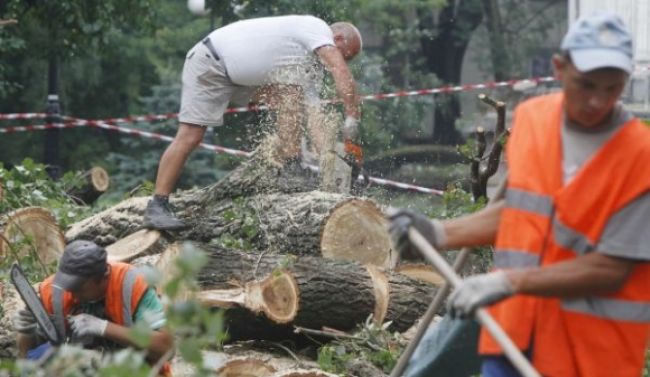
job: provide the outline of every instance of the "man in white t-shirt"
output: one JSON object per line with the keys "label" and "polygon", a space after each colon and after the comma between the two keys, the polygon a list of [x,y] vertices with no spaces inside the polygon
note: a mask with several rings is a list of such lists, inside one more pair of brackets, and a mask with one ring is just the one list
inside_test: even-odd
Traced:
{"label": "man in white t-shirt", "polygon": [[155,194],[146,209],[144,225],[148,228],[166,230],[184,229],[185,224],[174,216],[169,206],[168,197],[174,187],[188,156],[201,142],[207,127],[223,125],[223,115],[231,99],[244,97],[262,101],[277,111],[277,141],[272,158],[282,164],[295,163],[300,153],[300,128],[303,97],[316,97],[315,85],[323,66],[332,74],[338,96],[343,102],[346,118],[342,131],[344,139],[351,140],[356,137],[360,112],[356,84],[345,62],[358,55],[363,44],[359,31],[351,23],[339,22],[329,25],[319,18],[305,15],[260,18],[240,21],[215,30],[188,52],[182,74],[182,93],[179,120],[180,125],[174,140],[161,157],[156,182]]}

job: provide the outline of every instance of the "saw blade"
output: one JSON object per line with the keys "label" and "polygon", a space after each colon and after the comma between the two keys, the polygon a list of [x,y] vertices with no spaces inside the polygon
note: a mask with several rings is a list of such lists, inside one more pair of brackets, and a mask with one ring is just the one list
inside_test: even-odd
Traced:
{"label": "saw blade", "polygon": [[10,277],[12,283],[15,287],[27,307],[33,314],[38,324],[48,339],[53,345],[57,345],[61,344],[61,338],[53,322],[36,292],[25,276],[23,271],[17,263],[14,263],[11,268]]}

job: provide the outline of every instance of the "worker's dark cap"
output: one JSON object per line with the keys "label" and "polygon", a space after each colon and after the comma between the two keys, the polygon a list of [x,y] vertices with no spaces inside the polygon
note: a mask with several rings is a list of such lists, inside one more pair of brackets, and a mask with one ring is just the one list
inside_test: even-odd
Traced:
{"label": "worker's dark cap", "polygon": [[107,254],[105,249],[91,241],[79,240],[69,243],[64,249],[63,254],[59,262],[58,269],[53,284],[67,291],[73,290],[81,286],[84,282],[90,278],[103,275],[107,269]]}

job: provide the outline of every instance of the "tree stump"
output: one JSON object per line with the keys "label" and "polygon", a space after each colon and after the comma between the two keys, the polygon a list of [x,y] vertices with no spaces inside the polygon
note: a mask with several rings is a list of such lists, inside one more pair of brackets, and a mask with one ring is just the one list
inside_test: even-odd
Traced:
{"label": "tree stump", "polygon": [[76,187],[68,191],[68,194],[81,204],[92,204],[109,188],[110,182],[109,174],[107,172],[103,167],[96,166],[83,173],[81,178],[85,184],[80,187]]}
{"label": "tree stump", "polygon": [[53,263],[61,256],[65,245],[63,235],[53,215],[47,209],[39,207],[26,207],[11,212],[0,217],[0,257],[4,258],[11,257],[17,260],[30,256],[37,257],[39,262],[46,265]]}

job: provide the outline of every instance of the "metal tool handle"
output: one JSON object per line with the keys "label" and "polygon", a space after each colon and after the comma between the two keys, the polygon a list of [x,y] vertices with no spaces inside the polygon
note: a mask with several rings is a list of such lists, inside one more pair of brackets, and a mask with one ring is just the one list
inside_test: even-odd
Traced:
{"label": "metal tool handle", "polygon": [[[424,336],[438,310],[449,293],[450,289],[450,284],[446,281],[441,288],[436,293],[433,300],[422,318],[415,334],[405,350],[402,353],[395,366],[391,372],[390,377],[401,377],[408,365],[412,356],[420,342]],[[457,254],[453,266],[454,271],[458,272],[464,265],[472,250],[470,247],[463,247]],[[504,179],[497,188],[496,193],[488,200],[487,207],[489,207],[499,200],[503,199],[506,188],[506,182]]]}
{"label": "metal tool handle", "polygon": [[[519,372],[525,377],[541,377],[541,376],[515,345],[505,332],[488,312],[483,308],[479,308],[476,312],[476,318],[481,325],[485,327],[501,347],[505,354]],[[410,240],[420,251],[427,261],[431,263],[455,289],[462,283],[462,279],[458,275],[447,262],[429,243],[417,230],[411,227],[409,230],[409,236]]]}

